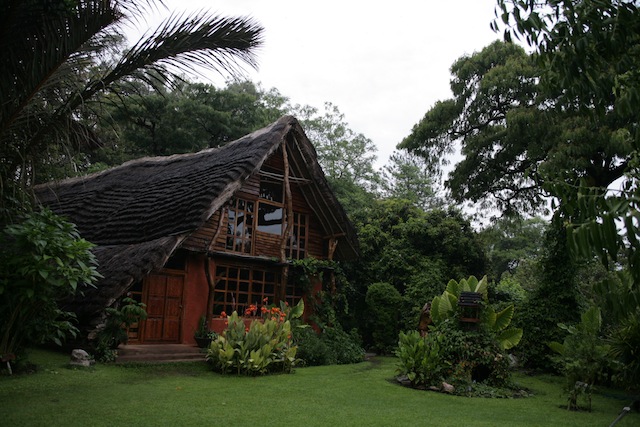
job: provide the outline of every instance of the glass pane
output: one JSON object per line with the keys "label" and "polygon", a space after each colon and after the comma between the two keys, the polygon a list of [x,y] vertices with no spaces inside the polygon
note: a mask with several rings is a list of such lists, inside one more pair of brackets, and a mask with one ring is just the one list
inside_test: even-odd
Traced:
{"label": "glass pane", "polygon": [[280,203],[282,203],[283,199],[283,187],[282,183],[278,182],[268,182],[263,179],[260,185],[260,198]]}
{"label": "glass pane", "polygon": [[258,231],[279,235],[282,233],[283,213],[283,208],[265,203],[259,203],[258,222]]}
{"label": "glass pane", "polygon": [[274,285],[272,284],[265,284],[264,287],[264,295],[267,296],[273,296],[274,294]]}
{"label": "glass pane", "polygon": [[263,271],[259,270],[254,270],[253,273],[253,280],[256,281],[262,282],[264,277],[264,275]]}
{"label": "glass pane", "polygon": [[250,283],[242,281],[244,282],[240,282],[239,287],[239,291],[241,292],[248,293],[249,291],[249,284]]}

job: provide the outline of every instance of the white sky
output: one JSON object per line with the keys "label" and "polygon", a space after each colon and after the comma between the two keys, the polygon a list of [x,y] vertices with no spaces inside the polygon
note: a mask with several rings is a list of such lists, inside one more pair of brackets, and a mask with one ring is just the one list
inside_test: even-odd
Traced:
{"label": "white sky", "polygon": [[[307,104],[321,109],[327,100],[337,106],[353,130],[371,139],[378,148],[378,165],[382,165],[398,144],[436,101],[449,98],[450,65],[460,56],[478,51],[501,36],[488,27],[494,16],[495,0],[397,0],[393,2],[378,0],[323,0],[319,1],[261,0],[164,0],[170,11],[162,11],[161,16],[168,16],[170,12],[209,10],[218,15],[233,16],[250,16],[264,27],[264,47],[258,51],[259,70],[247,70],[247,77],[265,89],[275,87],[294,104]],[[217,74],[211,73],[211,83],[222,87],[224,82]]]}

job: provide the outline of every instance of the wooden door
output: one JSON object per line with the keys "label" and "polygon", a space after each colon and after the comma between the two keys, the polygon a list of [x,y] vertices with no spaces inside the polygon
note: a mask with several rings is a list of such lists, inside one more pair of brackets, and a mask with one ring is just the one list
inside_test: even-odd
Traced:
{"label": "wooden door", "polygon": [[144,291],[147,314],[147,318],[144,323],[143,342],[179,343],[180,339],[182,304],[184,284],[184,275],[162,274],[152,274],[145,281],[145,289]]}

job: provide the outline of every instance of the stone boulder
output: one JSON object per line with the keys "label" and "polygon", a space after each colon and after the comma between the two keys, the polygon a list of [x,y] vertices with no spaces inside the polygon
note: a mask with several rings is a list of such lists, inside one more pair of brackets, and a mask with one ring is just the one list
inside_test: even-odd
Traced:
{"label": "stone boulder", "polygon": [[94,362],[94,361],[91,357],[85,350],[79,349],[74,349],[71,353],[71,358],[69,364],[72,366],[90,367]]}

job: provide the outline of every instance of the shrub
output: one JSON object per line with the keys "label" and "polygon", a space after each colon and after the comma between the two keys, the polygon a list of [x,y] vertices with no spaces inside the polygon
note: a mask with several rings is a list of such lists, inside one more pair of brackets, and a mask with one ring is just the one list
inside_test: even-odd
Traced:
{"label": "shrub", "polygon": [[216,371],[223,373],[233,372],[246,375],[262,375],[275,371],[291,373],[298,360],[296,357],[297,347],[292,344],[291,325],[289,320],[284,320],[278,316],[261,321],[253,320],[247,329],[242,318],[234,311],[228,319],[228,325],[224,332],[212,342],[207,352],[206,359]]}
{"label": "shrub", "polygon": [[320,335],[311,328],[299,328],[293,333],[298,347],[297,357],[304,362],[305,365],[310,366],[317,366],[335,364],[336,360],[335,356],[327,344],[321,339]]}
{"label": "shrub", "polygon": [[581,322],[574,326],[558,325],[561,329],[569,333],[562,344],[556,341],[549,343],[549,347],[560,355],[559,360],[562,371],[566,378],[567,404],[567,410],[579,410],[578,397],[585,396],[587,409],[591,411],[591,395],[594,384],[599,380],[603,378],[608,369],[610,363],[609,356],[609,346],[604,344],[599,336],[602,323],[600,308],[592,307],[581,315]]}
{"label": "shrub", "polygon": [[339,325],[335,327],[326,327],[319,335],[312,328],[299,328],[295,330],[294,334],[298,348],[297,356],[308,366],[314,366],[336,364],[344,364],[357,363],[364,360],[364,351],[360,344],[360,339],[355,330],[350,333],[346,333]]}
{"label": "shrub", "polygon": [[335,364],[348,364],[360,362],[364,360],[364,351],[360,344],[360,339],[355,328],[349,333],[345,332],[339,325],[334,327],[328,328],[322,333],[321,338],[327,345],[331,351],[335,356]]}
{"label": "shrub", "polygon": [[19,223],[6,226],[0,234],[0,355],[4,358],[19,355],[26,346],[52,341],[59,345],[66,336],[71,335],[75,336],[78,330],[71,322],[76,319],[73,313],[62,311],[58,305],[60,299],[73,295],[87,286],[92,286],[99,276],[96,269],[96,260],[90,249],[94,246],[81,238],[75,226],[48,210],[43,210],[26,214]]}
{"label": "shrub", "polygon": [[371,328],[372,344],[373,348],[379,352],[385,354],[391,353],[397,344],[397,339],[399,331],[399,320],[403,305],[403,300],[398,290],[388,283],[375,283],[368,288],[365,300],[368,310],[368,324]]}
{"label": "shrub", "polygon": [[398,358],[397,374],[405,375],[414,387],[438,384],[444,379],[444,374],[443,369],[445,366],[441,359],[439,343],[440,335],[433,334],[422,337],[419,332],[414,330],[407,333],[401,332],[399,336],[398,348],[395,353]]}
{"label": "shrub", "polygon": [[96,359],[100,362],[114,362],[118,353],[114,350],[122,343],[127,343],[128,339],[128,329],[131,325],[147,318],[146,305],[138,302],[131,298],[127,297],[122,300],[122,308],[112,307],[106,309],[107,318],[104,326],[96,335],[95,347],[94,351]]}
{"label": "shrub", "polygon": [[213,339],[207,352],[206,360],[211,364],[214,370],[225,373],[234,371],[238,374],[259,375],[277,371],[290,373],[299,360],[296,358],[297,346],[293,345],[291,322],[301,317],[304,311],[304,301],[300,300],[296,306],[290,308],[286,302],[280,302],[280,307],[268,306],[266,298],[263,307],[251,304],[245,311],[245,316],[254,316],[261,312],[262,320],[253,320],[249,327],[245,327],[244,320],[234,311],[227,321],[227,327],[223,334]]}

